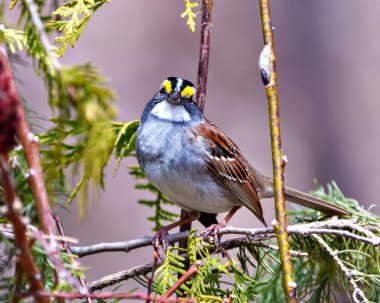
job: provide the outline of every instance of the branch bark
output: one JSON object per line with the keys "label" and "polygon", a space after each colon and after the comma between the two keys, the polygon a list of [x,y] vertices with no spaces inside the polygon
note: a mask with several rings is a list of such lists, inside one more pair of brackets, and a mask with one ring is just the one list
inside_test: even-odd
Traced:
{"label": "branch bark", "polygon": [[[7,207],[7,218],[12,222],[14,233],[14,237],[16,262],[21,265],[22,270],[25,274],[29,284],[31,291],[43,291],[44,289],[42,282],[42,276],[34,262],[29,242],[26,236],[26,228],[23,222],[20,214],[21,206],[21,202],[18,198],[13,184],[11,179],[11,175],[9,163],[7,156],[4,154],[0,156],[0,169],[2,184],[2,186],[5,192]],[[49,298],[37,297],[35,299],[37,303],[45,303],[50,302]]]}
{"label": "branch bark", "polygon": [[[354,276],[354,272],[350,271],[344,264],[342,260],[339,257],[336,251],[333,251],[329,245],[318,235],[313,234],[313,238],[317,240],[322,247],[327,251],[337,264],[346,276],[353,287],[354,289],[352,296],[355,303],[361,303],[359,302],[369,303],[369,300],[368,300],[363,292],[358,286],[356,282],[353,277]],[[360,301],[358,297],[362,297]]]}
{"label": "branch bark", "polygon": [[177,289],[194,275],[198,273],[198,269],[200,265],[200,262],[198,262],[194,264],[186,271],[186,273],[182,275],[176,283],[170,287],[170,288],[162,297],[162,299],[169,299],[172,294],[174,294]]}
{"label": "branch bark", "polygon": [[52,217],[47,192],[45,187],[41,165],[39,159],[39,144],[36,137],[31,132],[23,107],[22,102],[17,90],[7,55],[6,49],[3,44],[1,47],[1,59],[2,73],[6,74],[4,81],[7,81],[7,95],[14,100],[18,117],[17,134],[23,148],[29,169],[28,176],[28,183],[32,191],[34,198],[42,231],[49,236],[55,235],[55,224]]}
{"label": "branch bark", "polygon": [[[305,236],[322,235],[320,234],[333,235],[348,238],[375,246],[380,246],[380,237],[373,234],[367,234],[368,229],[363,226],[359,227],[366,229],[360,231],[364,236],[358,235],[346,230],[341,229],[350,229],[353,231],[358,231],[358,225],[352,220],[341,220],[334,219],[326,221],[288,226],[289,234]],[[225,227],[218,232],[221,234],[243,234],[247,236],[226,240],[220,244],[223,249],[228,250],[243,246],[256,241],[255,245],[278,251],[278,247],[268,244],[262,241],[276,237],[274,228],[258,228],[254,229],[230,227]],[[103,243],[85,247],[72,247],[73,252],[81,257],[98,253],[120,251],[127,252],[145,246],[151,245],[151,237],[143,237],[143,238],[125,242]],[[137,276],[144,275],[152,271],[153,263],[149,263],[135,267],[109,275],[88,284],[88,289],[91,291],[99,290]],[[169,243],[173,243],[187,238],[189,234],[187,231],[182,233],[172,234],[168,236]],[[290,250],[290,254],[294,257],[308,256],[306,252]],[[156,266],[163,264],[160,260]],[[374,232],[380,232],[377,228]]]}
{"label": "branch bark", "polygon": [[[69,245],[66,241],[62,241],[61,244],[63,248],[69,255],[70,260],[71,264],[77,264],[78,267],[80,265],[79,264],[75,259],[73,255]],[[57,214],[53,213],[53,217],[54,217],[59,234],[63,237],[65,236],[63,230],[60,217]],[[88,288],[87,290],[86,280],[79,276],[77,278],[80,284],[81,292],[87,294],[89,293]],[[92,303],[91,297],[87,296],[86,299],[88,303]]]}
{"label": "branch bark", "polygon": [[[326,221],[288,226],[288,233],[291,235],[301,235],[305,236],[313,234],[325,234],[339,236],[348,238],[375,246],[380,246],[380,238],[372,233],[369,237],[362,231],[365,236],[358,235],[346,230],[341,230],[344,228],[349,228],[353,230],[357,230],[356,225],[352,220],[335,220],[334,219]],[[152,237],[146,236],[141,238],[123,242],[119,242],[101,243],[93,245],[80,247],[76,246],[71,247],[71,251],[80,257],[106,252],[125,252],[127,253],[135,249],[152,245]],[[229,227],[221,228],[218,232],[219,235],[230,234],[239,234],[249,236],[251,237],[251,241],[260,241],[264,238],[267,239],[275,237],[275,231],[273,227],[263,228],[242,228],[227,226]],[[188,238],[189,232],[178,233],[167,235],[167,241],[171,244]]]}
{"label": "branch bark", "polygon": [[47,55],[54,69],[55,70],[52,70],[53,75],[61,69],[61,65],[57,57],[54,53],[54,47],[50,44],[49,39],[46,33],[44,24],[43,23],[40,17],[37,6],[33,0],[23,0],[25,3],[27,7],[32,21],[39,34],[41,43],[45,49]]}
{"label": "branch bark", "polygon": [[290,254],[286,218],[284,183],[284,170],[286,161],[283,157],[281,144],[280,121],[279,115],[278,92],[277,80],[273,31],[271,23],[269,0],[260,0],[260,6],[263,34],[265,47],[269,48],[269,61],[264,64],[268,68],[262,74],[267,93],[269,109],[270,128],[271,138],[272,153],[274,186],[275,196],[276,220],[273,225],[275,229],[280,250],[280,255],[287,302],[298,302],[297,295],[297,285],[294,280]]}
{"label": "branch bark", "polygon": [[[148,300],[156,302],[169,303],[196,303],[194,300],[185,298],[177,299],[164,298],[156,296],[150,295],[146,295],[142,293],[129,293],[131,292],[125,293],[104,292],[100,293],[92,293],[88,295],[93,299],[127,299]],[[68,300],[81,299],[86,298],[86,295],[78,292],[74,293],[58,292],[52,293],[41,291],[38,292],[32,292],[28,293],[16,294],[17,295],[24,298],[33,296],[37,298],[62,298]]]}
{"label": "branch bark", "polygon": [[210,34],[212,26],[212,16],[213,0],[202,0],[202,10],[201,33],[201,38],[199,58],[198,73],[197,87],[196,96],[197,104],[203,113],[205,102],[205,98],[207,85],[208,73],[209,54],[210,48]]}
{"label": "branch bark", "polygon": [[[96,281],[94,281],[88,284],[88,289],[91,291],[99,290],[108,287],[137,276],[144,275],[152,271],[153,267],[153,263],[149,263],[147,264],[141,265],[122,271],[108,275]],[[224,250],[228,250],[243,246],[248,244],[252,242],[252,239],[248,239],[247,237],[239,237],[241,238],[230,239],[225,241],[220,244]],[[257,242],[255,245],[267,248],[274,250],[278,250],[278,247],[277,247],[260,242]],[[291,250],[292,256],[296,257],[307,256],[308,254],[304,252],[295,251]],[[157,265],[158,266],[163,265],[160,260]],[[183,256],[187,259],[188,260],[187,256]]]}

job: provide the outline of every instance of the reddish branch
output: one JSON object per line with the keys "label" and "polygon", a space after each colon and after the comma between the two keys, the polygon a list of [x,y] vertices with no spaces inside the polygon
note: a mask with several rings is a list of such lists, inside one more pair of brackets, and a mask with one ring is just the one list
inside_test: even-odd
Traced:
{"label": "reddish branch", "polygon": [[[61,244],[63,248],[70,256],[70,260],[71,264],[77,264],[78,267],[79,265],[78,261],[74,258],[71,250],[70,247],[66,241],[62,241]],[[63,237],[65,236],[63,230],[60,217],[54,213],[53,212],[53,217],[54,217],[59,234]],[[87,295],[89,292],[87,288],[86,281],[86,280],[78,276],[79,283],[81,287]],[[90,297],[86,295],[86,299],[88,303],[92,303],[92,301]]]}
{"label": "reddish branch", "polygon": [[42,170],[39,158],[39,145],[35,136],[31,133],[28,122],[25,115],[21,99],[18,93],[12,73],[6,51],[5,47],[3,44],[1,47],[0,63],[1,69],[1,86],[6,88],[6,96],[14,101],[16,108],[18,119],[17,130],[17,134],[24,150],[26,159],[29,169],[28,182],[33,194],[38,214],[39,221],[43,232],[48,235],[52,236],[55,235],[55,225],[51,213],[48,197],[43,178]]}
{"label": "reddish branch", "polygon": [[[14,292],[16,292],[16,293],[21,291],[21,286],[23,275],[21,264],[18,261],[15,266],[15,277]],[[19,302],[19,298],[13,297],[12,299],[12,303],[16,303]]]}
{"label": "reddish branch", "polygon": [[[28,281],[31,291],[36,292],[43,291],[42,277],[34,262],[32,255],[29,241],[26,236],[26,228],[20,215],[21,203],[16,194],[14,186],[11,179],[11,175],[9,163],[7,156],[4,154],[0,156],[0,170],[3,189],[5,193],[7,206],[7,218],[13,224],[16,262],[20,264],[23,272],[24,272]],[[36,297],[36,302],[41,303],[49,302],[49,298]]]}
{"label": "reddish branch", "polygon": [[[17,93],[7,56],[6,47],[0,44],[0,89],[1,97],[0,101],[1,133],[1,144],[7,143],[6,147],[3,144],[0,153],[0,168],[2,187],[5,193],[7,206],[7,217],[13,225],[16,261],[18,264],[16,267],[18,271],[16,285],[18,287],[21,275],[21,270],[26,275],[31,291],[42,291],[43,287],[41,274],[35,264],[31,252],[30,243],[26,236],[26,227],[21,217],[20,213],[22,206],[21,202],[17,196],[11,177],[11,171],[8,158],[7,153],[13,144],[12,137],[15,137],[15,132],[19,127],[24,117],[20,112],[21,102]],[[36,302],[49,302],[48,298],[36,298]],[[16,127],[13,126],[16,122]]]}
{"label": "reddish branch", "polygon": [[[197,303],[191,299],[173,299],[160,297],[156,296],[151,296],[153,295],[148,296],[142,293],[121,293],[103,292],[98,293],[93,293],[87,294],[93,299],[128,299],[149,300],[157,302],[174,303]],[[15,294],[16,296],[26,298],[26,297],[47,298],[63,298],[67,300],[81,299],[86,298],[87,295],[83,294],[77,292],[75,293],[67,293],[63,292],[51,293],[40,291],[38,292],[34,292],[19,294]]]}
{"label": "reddish branch", "polygon": [[210,34],[212,25],[211,21],[212,17],[213,0],[202,0],[202,11],[201,38],[199,60],[198,73],[197,88],[196,97],[197,103],[202,112],[204,108],[206,91],[208,74],[209,53],[210,47]]}
{"label": "reddish branch", "polygon": [[200,265],[198,262],[194,264],[186,271],[186,273],[182,275],[178,281],[168,290],[162,298],[163,299],[169,299],[172,294],[184,283],[197,273],[198,273],[198,269]]}

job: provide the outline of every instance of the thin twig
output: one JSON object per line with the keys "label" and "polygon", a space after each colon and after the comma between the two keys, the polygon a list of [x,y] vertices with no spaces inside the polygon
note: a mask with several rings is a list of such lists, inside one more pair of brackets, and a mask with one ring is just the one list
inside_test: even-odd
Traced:
{"label": "thin twig", "polygon": [[[347,268],[339,257],[337,251],[333,251],[329,245],[318,235],[314,234],[315,235],[312,235],[320,244],[330,255],[334,260],[346,276],[353,287],[354,289],[352,296],[355,303],[366,302],[364,303],[369,303],[369,302],[362,290],[359,288],[355,280],[353,279],[354,273],[352,272]],[[359,300],[358,295],[362,300],[363,301]]]}
{"label": "thin twig", "polygon": [[[72,256],[72,252],[70,248],[70,247],[66,241],[62,241],[61,244],[63,248],[70,256],[70,261],[72,265],[75,264],[78,268],[80,265],[76,259]],[[57,214],[53,213],[53,216],[56,222],[56,224],[59,234],[63,237],[65,236],[63,230],[60,217]],[[79,276],[77,278],[79,282],[81,287],[85,294],[88,294],[89,292],[87,288],[86,281],[85,279]],[[87,296],[86,299],[88,303],[92,303],[91,297]]]}
{"label": "thin twig", "polygon": [[[108,275],[96,281],[91,282],[87,286],[89,290],[93,292],[93,291],[100,290],[109,286],[111,286],[121,282],[129,280],[129,279],[137,276],[144,275],[152,271],[153,266],[153,262],[147,264],[136,266],[132,268]],[[158,261],[157,266],[163,265],[161,261]]]}
{"label": "thin twig", "polygon": [[[13,291],[14,289],[14,293],[20,292],[21,291],[22,275],[23,277],[22,272],[23,274],[21,264],[18,262],[16,262],[15,269],[15,281]],[[12,303],[18,303],[20,299],[16,297],[13,297],[12,299]]]}
{"label": "thin twig", "polygon": [[8,91],[11,97],[16,101],[17,107],[17,112],[19,119],[17,130],[18,136],[25,153],[26,160],[29,168],[28,177],[28,182],[34,196],[39,220],[43,233],[51,236],[55,235],[55,224],[51,215],[51,209],[49,204],[48,197],[43,178],[42,170],[39,158],[39,144],[36,137],[31,133],[27,119],[25,115],[21,99],[18,93],[12,73],[6,51],[5,46],[1,45],[1,60],[2,72],[8,74],[7,80],[8,82]]}
{"label": "thin twig", "polygon": [[181,276],[175,284],[171,286],[167,292],[162,296],[162,299],[169,299],[172,294],[184,283],[197,273],[198,273],[198,269],[200,265],[200,262],[196,262]]}
{"label": "thin twig", "polygon": [[265,63],[268,68],[265,72],[267,74],[262,73],[267,93],[269,109],[269,113],[272,155],[276,216],[276,220],[273,225],[275,229],[279,246],[281,263],[286,295],[286,301],[295,303],[298,302],[297,295],[297,286],[294,281],[292,268],[287,229],[286,216],[284,184],[284,172],[286,160],[283,158],[281,145],[280,122],[279,113],[278,92],[275,57],[275,53],[273,31],[271,23],[269,0],[260,0],[260,8],[265,48],[269,49],[269,62]]}
{"label": "thin twig", "polygon": [[[148,296],[142,293],[122,293],[104,292],[99,293],[91,293],[87,295],[94,299],[129,299],[148,300],[146,299],[152,300],[156,302],[179,303],[197,303],[193,300],[184,298],[178,299],[173,299],[167,298],[163,299],[162,297],[154,296]],[[86,294],[76,293],[72,293],[60,292],[52,293],[41,291],[35,292],[16,294],[14,295],[25,298],[33,296],[37,298],[63,298],[69,300],[78,299],[82,299],[86,298]]]}
{"label": "thin twig", "polygon": [[[261,242],[257,242],[256,241],[255,246],[269,248],[269,249],[279,251],[279,247],[274,245],[269,244]],[[308,256],[310,255],[306,252],[300,251],[296,251],[291,249],[290,252],[291,256],[296,257],[303,257]]]}
{"label": "thin twig", "polygon": [[[159,255],[158,251],[154,250],[153,251],[153,262],[151,276],[152,277],[148,278],[147,285],[147,295],[148,297],[152,294],[151,293],[155,272],[157,268],[159,260]],[[146,301],[146,303],[148,303],[150,302],[148,298]]]}
{"label": "thin twig", "polygon": [[[43,237],[41,233],[38,229],[34,227],[33,230],[33,236],[40,244],[44,250],[47,254],[50,261],[54,266],[59,277],[58,281],[60,280],[67,281],[69,285],[71,285],[73,289],[77,289],[80,293],[84,294],[88,293],[86,285],[82,286],[80,283],[71,273],[65,266],[62,261],[59,257],[59,255],[55,249],[53,250],[46,240]],[[76,266],[79,267],[79,264]]]}
{"label": "thin twig", "polygon": [[201,37],[199,58],[198,73],[197,87],[196,96],[197,103],[201,111],[203,112],[205,103],[205,98],[207,85],[208,73],[209,54],[210,46],[210,34],[212,26],[212,16],[213,0],[202,0],[202,10],[201,33]]}
{"label": "thin twig", "polygon": [[[312,234],[326,234],[340,236],[349,238],[375,246],[380,245],[380,237],[371,238],[358,235],[346,230],[341,230],[341,228],[351,228],[353,223],[352,220],[329,220],[327,221],[294,225],[288,227],[288,233],[292,235],[302,235],[306,236]],[[145,237],[123,242],[118,242],[100,243],[88,246],[79,247],[77,246],[72,246],[71,251],[80,257],[106,252],[129,252],[135,249],[152,245],[152,237],[146,236]],[[263,236],[270,238],[274,237],[274,230],[272,227],[264,228],[241,228],[229,226],[220,229],[218,232],[219,235],[230,234],[241,234],[251,236],[253,240],[261,240]],[[168,235],[166,239],[171,244],[188,238],[190,232],[183,232]]]}
{"label": "thin twig", "polygon": [[[29,242],[26,236],[26,228],[20,215],[20,211],[22,206],[21,202],[17,196],[14,186],[11,179],[11,173],[7,156],[4,154],[0,156],[0,168],[2,187],[5,193],[7,206],[7,217],[13,225],[15,249],[16,262],[20,264],[23,272],[26,275],[31,291],[43,291],[44,289],[42,281],[42,276],[34,262]],[[41,303],[49,302],[49,298],[36,297],[36,302]]]}
{"label": "thin twig", "polygon": [[45,27],[40,17],[40,15],[38,11],[38,7],[33,0],[23,0],[25,3],[27,7],[32,21],[39,34],[40,40],[42,45],[45,49],[47,55],[51,63],[55,70],[52,71],[53,73],[57,72],[61,69],[61,65],[56,55],[55,55],[53,46],[50,43],[47,35],[45,29]]}
{"label": "thin twig", "polygon": [[[97,281],[92,282],[87,286],[91,291],[98,290],[111,286],[134,277],[147,274],[152,270],[153,263],[149,263],[116,273],[106,276]],[[250,244],[256,239],[254,238],[241,237],[224,241],[220,245],[224,250],[228,250]],[[239,229],[230,227],[231,231],[233,228],[237,231],[244,231],[246,235],[254,235],[256,238],[262,232],[271,230],[271,238],[275,237],[273,228],[251,229]],[[357,236],[347,231],[320,229],[316,228],[312,231],[316,233],[321,232],[344,232],[339,236],[352,237]],[[260,238],[258,242],[255,245],[269,248],[274,250],[278,250],[278,247],[263,243]],[[290,250],[291,255],[295,257],[307,256],[308,253]],[[294,226],[298,228],[294,230],[295,234],[304,235],[304,230],[297,225]],[[290,234],[292,234],[292,226],[289,226]],[[189,235],[185,233],[182,233],[183,238],[184,237]],[[163,262],[158,262],[159,267]],[[308,232],[313,230],[309,228]],[[380,242],[376,243],[380,244]]]}

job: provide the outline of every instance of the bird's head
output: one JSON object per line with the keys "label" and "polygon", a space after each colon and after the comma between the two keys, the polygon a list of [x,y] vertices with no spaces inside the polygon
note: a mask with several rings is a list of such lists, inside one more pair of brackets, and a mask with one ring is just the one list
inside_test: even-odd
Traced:
{"label": "bird's head", "polygon": [[195,98],[195,93],[196,91],[194,85],[190,81],[186,80],[176,77],[168,77],[162,84],[158,93],[160,95],[164,96],[166,101],[173,105],[182,105],[187,102],[194,102]]}
{"label": "bird's head", "polygon": [[164,120],[168,120],[174,122],[181,122],[198,121],[202,119],[202,115],[198,107],[195,102],[195,96],[196,90],[192,82],[176,77],[168,77],[161,85],[159,90],[148,105],[148,109],[152,115]]}

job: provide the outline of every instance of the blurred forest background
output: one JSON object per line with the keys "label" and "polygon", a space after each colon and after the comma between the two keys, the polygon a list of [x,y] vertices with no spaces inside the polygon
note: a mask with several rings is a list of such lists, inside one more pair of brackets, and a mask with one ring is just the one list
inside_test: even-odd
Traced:
{"label": "blurred forest background", "polygon": [[[285,179],[287,185],[306,191],[314,188],[313,178],[322,184],[334,179],[346,195],[357,199],[366,207],[379,203],[380,165],[377,160],[380,148],[380,104],[379,100],[380,78],[380,41],[379,37],[380,19],[380,2],[371,0],[343,0],[325,1],[271,0],[272,23],[275,27],[275,36],[283,149],[288,158]],[[118,120],[123,121],[139,119],[143,108],[167,76],[178,76],[196,82],[198,64],[200,15],[196,19],[196,32],[192,34],[180,16],[184,9],[183,0],[136,0],[120,1],[114,0],[96,12],[73,50],[69,49],[62,61],[69,64],[93,62],[110,81],[117,94]],[[263,45],[258,2],[249,0],[216,0],[214,7],[208,87],[205,110],[206,116],[224,130],[238,145],[252,164],[267,174],[272,174],[267,101],[257,62]],[[85,222],[79,222],[76,204],[71,205],[69,211],[58,209],[64,223],[65,234],[79,239],[81,245],[103,242],[129,240],[153,233],[146,219],[151,210],[135,203],[143,194],[134,190],[135,182],[124,168],[137,162],[124,160],[116,177],[112,177],[116,161],[107,170],[107,190],[99,195],[98,200],[89,211]],[[145,248],[127,254],[117,253],[111,258],[106,254],[83,258],[82,264],[94,268],[87,271],[89,281],[138,264],[151,261],[152,248]],[[34,121],[48,128],[52,114],[46,104],[46,93],[42,80],[35,78],[30,61],[27,67],[17,66],[17,73],[25,82],[18,87],[31,108],[44,118],[46,122]],[[245,227],[261,226],[248,210],[243,209],[231,220],[230,225]],[[274,217],[274,204],[270,199],[263,202],[267,223]],[[378,206],[373,212],[380,214]],[[14,17],[16,13],[11,11],[10,18]]]}

